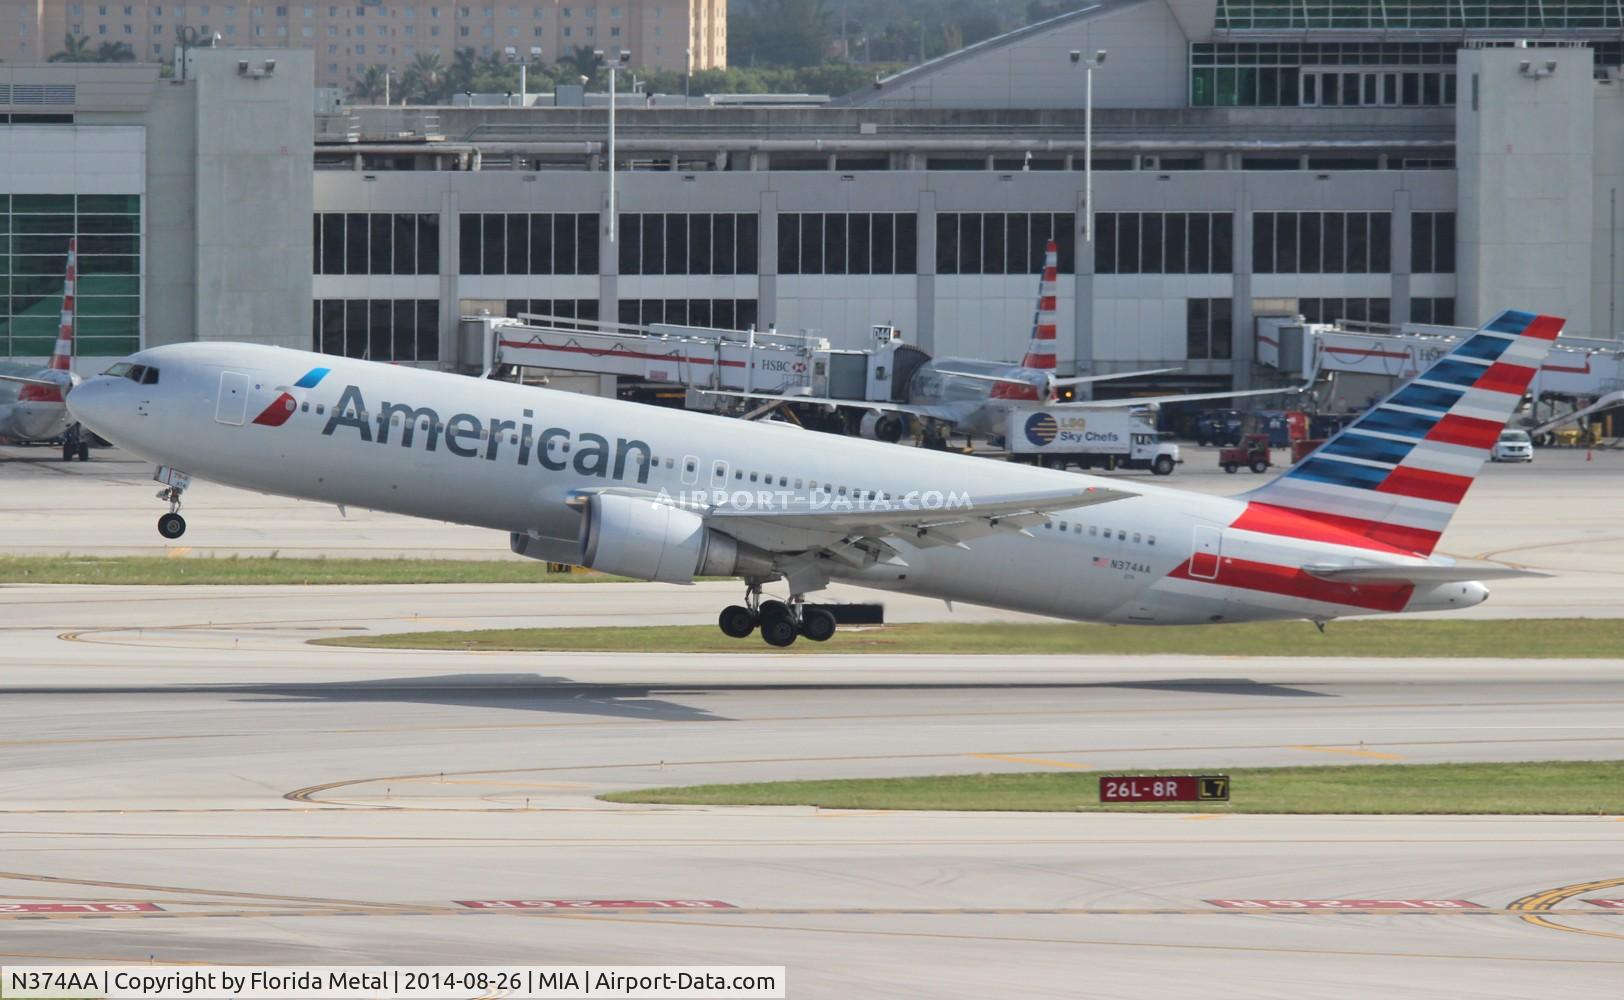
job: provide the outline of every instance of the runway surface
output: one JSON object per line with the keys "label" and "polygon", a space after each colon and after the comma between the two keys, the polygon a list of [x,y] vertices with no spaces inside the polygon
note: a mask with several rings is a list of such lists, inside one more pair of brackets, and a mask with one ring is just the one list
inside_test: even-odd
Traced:
{"label": "runway surface", "polygon": [[[717,594],[630,585],[512,588],[5,588],[0,622],[0,959],[284,963],[698,963],[788,965],[791,996],[1263,996],[1611,994],[1624,974],[1624,918],[1585,900],[1624,897],[1624,824],[1616,817],[1462,818],[935,814],[608,805],[595,795],[657,785],[809,777],[1278,764],[1619,757],[1624,743],[1624,662],[1145,657],[956,657],[404,653],[308,647],[311,635],[509,620],[608,621],[657,600],[670,621],[713,609]],[[1254,912],[1211,900],[1426,900],[1370,912]],[[461,904],[521,899],[708,903],[636,909],[480,909]],[[8,903],[151,903],[153,910],[6,912]],[[924,618],[946,610],[922,601],[900,611]]]}
{"label": "runway surface", "polygon": [[[293,963],[786,964],[792,997],[1257,997],[1613,995],[1624,978],[1624,914],[1587,901],[1624,898],[1624,823],[1617,817],[1276,817],[1224,815],[930,814],[608,805],[595,797],[608,790],[704,782],[1008,771],[1530,759],[1619,759],[1624,742],[1624,661],[1333,660],[1298,658],[675,655],[410,653],[309,647],[311,637],[424,628],[708,622],[737,587],[550,584],[537,586],[283,587],[0,587],[0,960]],[[163,546],[147,468],[104,451],[88,464],[50,462],[39,449],[1,450],[0,552],[205,555],[245,552],[510,558],[493,533],[197,486],[188,496],[188,547]],[[1481,616],[1619,615],[1624,598],[1624,530],[1617,526],[1620,456],[1543,452],[1535,467],[1489,467],[1444,541],[1456,555],[1507,559],[1562,575],[1497,583]],[[891,621],[1012,619],[1005,613],[886,595]],[[1388,900],[1376,909],[1274,911],[1213,901]],[[1222,493],[1256,484],[1193,466],[1173,482]],[[618,900],[615,907],[475,907],[468,902]]]}

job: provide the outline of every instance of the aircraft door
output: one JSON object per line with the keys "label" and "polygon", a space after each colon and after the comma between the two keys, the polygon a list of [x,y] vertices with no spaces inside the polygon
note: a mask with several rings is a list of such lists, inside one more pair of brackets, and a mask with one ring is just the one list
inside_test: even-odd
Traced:
{"label": "aircraft door", "polygon": [[686,455],[683,459],[683,469],[681,479],[684,485],[692,486],[698,484],[699,468],[700,461],[698,457],[693,455]]}
{"label": "aircraft door", "polygon": [[713,490],[719,490],[726,489],[728,485],[729,464],[725,461],[715,460],[712,465],[710,485]]}
{"label": "aircraft door", "polygon": [[1218,576],[1221,553],[1221,529],[1210,525],[1199,525],[1194,527],[1192,551],[1189,563],[1189,574],[1194,579],[1213,580]]}
{"label": "aircraft door", "polygon": [[245,418],[248,399],[248,390],[249,376],[243,373],[228,371],[222,371],[217,402],[216,420],[221,423],[236,426],[243,425]]}

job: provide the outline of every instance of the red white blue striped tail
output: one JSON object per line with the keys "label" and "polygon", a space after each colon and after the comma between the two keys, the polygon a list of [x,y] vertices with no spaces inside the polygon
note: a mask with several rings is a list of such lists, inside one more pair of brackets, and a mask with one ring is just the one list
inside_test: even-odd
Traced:
{"label": "red white blue striped tail", "polygon": [[[1030,344],[1020,364],[1023,368],[1052,373],[1056,367],[1058,257],[1057,243],[1051,239],[1047,244]],[[1018,399],[1035,400],[1039,398],[1039,387],[1001,381],[989,393],[994,399]]]}
{"label": "red white blue striped tail", "polygon": [[1566,321],[1561,318],[1508,310],[1497,316],[1413,380],[1361,416],[1284,475],[1246,497],[1262,513],[1281,512],[1278,523],[1300,523],[1304,517],[1335,530],[1339,536],[1369,539],[1380,547],[1425,555],[1430,554]]}
{"label": "red white blue striped tail", "polygon": [[72,366],[74,329],[76,273],[77,265],[77,239],[70,239],[58,339],[48,366],[51,370],[70,371]]}

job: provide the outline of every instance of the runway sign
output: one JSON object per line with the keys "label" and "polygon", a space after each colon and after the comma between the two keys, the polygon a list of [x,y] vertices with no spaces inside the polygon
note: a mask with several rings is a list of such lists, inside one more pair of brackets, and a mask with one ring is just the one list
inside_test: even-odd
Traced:
{"label": "runway sign", "polygon": [[161,912],[162,908],[155,904],[144,902],[121,902],[117,903],[8,903],[0,904],[0,913],[88,913]]}
{"label": "runway sign", "polygon": [[1607,909],[1624,910],[1624,899],[1586,899],[1585,902]]}
{"label": "runway sign", "polygon": [[635,909],[737,909],[733,904],[714,900],[642,900],[620,899],[598,900],[570,899],[536,899],[532,900],[490,900],[454,901],[459,905],[473,909],[502,910]]}
{"label": "runway sign", "polygon": [[1236,909],[1313,910],[1348,909],[1423,909],[1428,910],[1451,909],[1484,909],[1481,904],[1464,900],[1341,899],[1214,899],[1205,901],[1217,907]]}
{"label": "runway sign", "polygon": [[1208,801],[1228,802],[1229,798],[1230,777],[1226,775],[1178,776],[1100,776],[1099,801],[1104,803],[1119,802],[1185,802]]}

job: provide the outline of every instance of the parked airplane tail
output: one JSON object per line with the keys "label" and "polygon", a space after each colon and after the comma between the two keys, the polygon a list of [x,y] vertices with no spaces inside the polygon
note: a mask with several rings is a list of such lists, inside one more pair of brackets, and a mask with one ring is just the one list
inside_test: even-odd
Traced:
{"label": "parked airplane tail", "polygon": [[[1056,369],[1058,248],[1055,240],[1049,240],[1047,244],[1031,338],[1028,349],[1021,362],[1023,368],[1050,374]],[[1040,400],[1039,386],[1001,381],[990,393],[992,399]]]}
{"label": "parked airplane tail", "polygon": [[69,244],[59,335],[48,367],[53,370],[70,371],[73,354],[76,273],[77,263],[77,241],[74,237]]}
{"label": "parked airplane tail", "polygon": [[1499,314],[1413,380],[1370,409],[1284,475],[1247,495],[1250,505],[1242,520],[1257,530],[1294,535],[1324,527],[1323,540],[1363,538],[1384,548],[1429,555],[1566,321],[1562,318],[1509,310]]}

